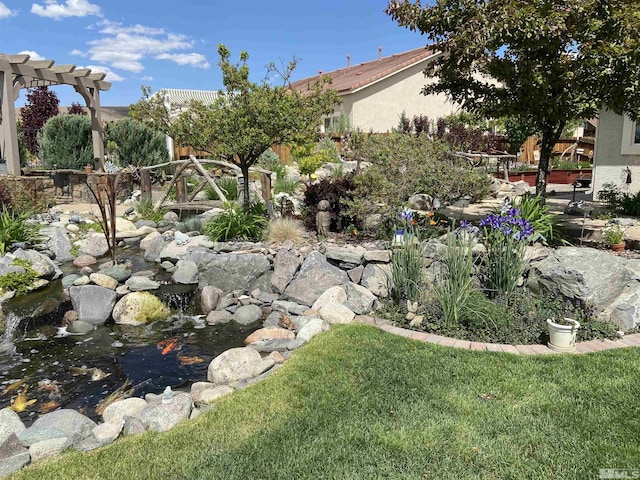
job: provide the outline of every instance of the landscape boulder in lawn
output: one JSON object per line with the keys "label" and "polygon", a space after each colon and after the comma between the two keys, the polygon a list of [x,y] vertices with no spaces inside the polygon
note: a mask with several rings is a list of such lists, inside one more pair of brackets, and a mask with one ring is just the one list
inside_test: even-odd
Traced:
{"label": "landscape boulder in lawn", "polygon": [[268,358],[263,360],[259,352],[250,347],[229,349],[218,356],[209,364],[207,377],[209,382],[218,385],[232,385],[240,381],[250,379],[259,375],[273,366],[275,362]]}

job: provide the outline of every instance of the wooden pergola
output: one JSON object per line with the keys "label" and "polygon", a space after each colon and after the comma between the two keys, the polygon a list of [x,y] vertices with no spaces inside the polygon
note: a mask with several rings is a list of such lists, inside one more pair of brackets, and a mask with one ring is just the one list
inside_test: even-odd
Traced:
{"label": "wooden pergola", "polygon": [[102,169],[104,158],[104,133],[102,128],[100,106],[100,91],[108,91],[111,87],[111,83],[104,81],[105,73],[92,73],[90,69],[77,69],[75,65],[68,64],[54,66],[54,60],[30,60],[29,55],[12,55],[0,54],[0,150],[7,163],[8,174],[20,176],[20,164],[17,129],[15,110],[15,102],[19,96],[21,89],[43,86],[62,85],[70,85],[82,96],[90,113],[92,132],[94,162],[97,169]]}

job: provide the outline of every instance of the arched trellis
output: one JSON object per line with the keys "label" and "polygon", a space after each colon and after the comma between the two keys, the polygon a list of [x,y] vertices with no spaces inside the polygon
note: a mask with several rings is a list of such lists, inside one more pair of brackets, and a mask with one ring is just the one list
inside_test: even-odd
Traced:
{"label": "arched trellis", "polygon": [[0,149],[7,164],[8,173],[14,175],[20,175],[20,163],[15,108],[15,102],[19,96],[21,89],[41,86],[64,85],[70,85],[82,96],[90,113],[92,132],[94,162],[97,169],[102,169],[104,158],[104,133],[102,128],[100,106],[100,91],[108,91],[111,87],[111,83],[104,81],[105,73],[92,73],[90,69],[77,69],[75,65],[60,65],[54,66],[54,60],[30,60],[29,55],[12,55],[0,54]]}

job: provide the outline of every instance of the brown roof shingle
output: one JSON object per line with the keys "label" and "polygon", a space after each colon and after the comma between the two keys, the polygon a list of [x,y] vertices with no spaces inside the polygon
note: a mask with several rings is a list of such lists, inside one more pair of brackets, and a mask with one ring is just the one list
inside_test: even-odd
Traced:
{"label": "brown roof shingle", "polygon": [[[321,74],[330,76],[332,80],[331,88],[335,89],[339,93],[343,94],[352,92],[396,72],[421,61],[433,55],[438,52],[431,46],[427,46],[367,62]],[[300,91],[307,91],[319,77],[317,75],[299,80],[293,83],[292,87]]]}

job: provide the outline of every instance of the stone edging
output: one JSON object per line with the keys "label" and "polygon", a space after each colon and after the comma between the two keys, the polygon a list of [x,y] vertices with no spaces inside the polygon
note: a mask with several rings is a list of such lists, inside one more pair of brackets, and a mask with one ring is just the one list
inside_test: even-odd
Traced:
{"label": "stone edging", "polygon": [[[389,321],[384,319],[362,316],[355,318],[355,322],[376,326],[386,332],[416,340],[444,346],[477,351],[483,351],[500,352],[518,355],[531,355],[554,354],[561,353],[552,350],[545,345],[511,345],[468,341],[422,332],[407,329],[395,326]],[[600,351],[631,347],[640,347],[640,333],[626,335],[619,340],[599,339],[576,343],[576,350],[573,354],[591,353]]]}

